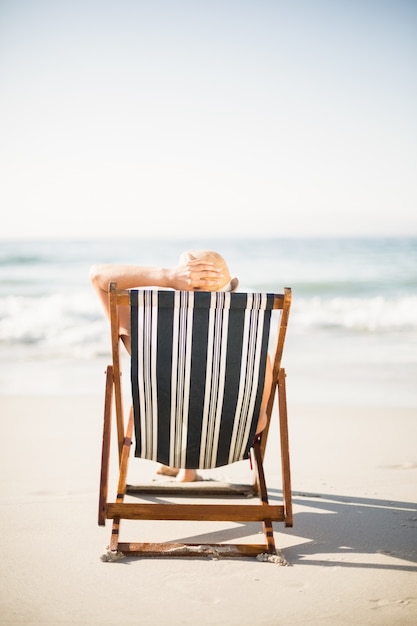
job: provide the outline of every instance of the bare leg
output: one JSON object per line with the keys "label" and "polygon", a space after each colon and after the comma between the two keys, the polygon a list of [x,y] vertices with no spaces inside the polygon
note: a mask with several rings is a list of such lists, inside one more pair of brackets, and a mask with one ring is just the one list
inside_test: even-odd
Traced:
{"label": "bare leg", "polygon": [[271,388],[272,382],[272,368],[269,356],[268,355],[266,366],[265,379],[264,388],[261,406],[260,413],[257,426],[256,433],[257,434],[261,433],[267,425],[267,417],[266,410]]}
{"label": "bare leg", "polygon": [[256,432],[256,434],[260,434],[265,428],[267,423],[267,416],[265,411],[261,412],[258,422]]}

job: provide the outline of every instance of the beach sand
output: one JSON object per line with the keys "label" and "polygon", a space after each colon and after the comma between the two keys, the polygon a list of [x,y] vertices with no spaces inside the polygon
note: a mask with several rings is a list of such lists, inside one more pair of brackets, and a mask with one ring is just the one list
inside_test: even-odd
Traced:
{"label": "beach sand", "polygon": [[[110,537],[110,523],[103,529],[96,524],[101,445],[102,397],[85,396],[51,397],[3,396],[0,400],[1,560],[0,625],[151,625],[302,625],[416,625],[417,621],[417,410],[401,408],[289,406],[290,441],[295,518],[292,530],[275,524],[276,540],[289,567],[247,559],[128,559],[109,564],[99,561]],[[132,541],[153,533],[162,539],[206,536],[210,531],[213,536],[242,541],[259,530],[257,525],[221,524],[209,529],[196,523],[183,526],[142,522],[128,528]],[[272,444],[277,434],[272,429],[266,460],[267,477],[272,498],[279,487],[278,459],[273,456]],[[139,478],[142,461],[131,461],[131,470]]]}

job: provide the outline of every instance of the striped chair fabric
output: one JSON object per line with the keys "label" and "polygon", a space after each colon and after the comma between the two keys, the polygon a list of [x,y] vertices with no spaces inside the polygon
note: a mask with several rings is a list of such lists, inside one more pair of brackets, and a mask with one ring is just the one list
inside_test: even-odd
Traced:
{"label": "striped chair fabric", "polygon": [[232,463],[247,458],[255,434],[262,398],[271,319],[274,296],[270,294],[244,293],[141,290],[130,290],[132,355],[131,360],[131,377],[136,443],[136,456],[174,467],[207,469]]}

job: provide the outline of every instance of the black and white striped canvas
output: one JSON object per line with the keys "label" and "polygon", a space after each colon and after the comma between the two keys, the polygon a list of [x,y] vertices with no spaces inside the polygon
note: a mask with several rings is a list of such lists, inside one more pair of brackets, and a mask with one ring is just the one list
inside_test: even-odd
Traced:
{"label": "black and white striped canvas", "polygon": [[131,310],[132,366],[131,372],[136,442],[136,456],[179,468],[213,468],[246,458],[254,437],[262,399],[273,295],[248,293],[139,290],[132,290],[130,294]]}

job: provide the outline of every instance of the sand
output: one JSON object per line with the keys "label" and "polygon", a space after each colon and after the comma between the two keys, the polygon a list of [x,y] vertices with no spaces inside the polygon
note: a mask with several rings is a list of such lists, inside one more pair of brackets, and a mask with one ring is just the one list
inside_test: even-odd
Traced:
{"label": "sand", "polygon": [[[416,625],[417,617],[417,410],[403,408],[289,406],[290,436],[295,517],[293,529],[275,524],[276,540],[290,566],[286,567],[245,559],[234,560],[194,559],[131,559],[105,564],[98,559],[109,541],[110,524],[103,529],[96,523],[101,432],[102,398],[89,396],[45,397],[3,396],[0,400],[1,560],[0,625],[159,625],[313,625]],[[256,530],[251,526],[220,524],[213,532],[194,524],[183,528],[177,524],[169,530],[146,522],[129,538],[139,540],[142,531],[165,539],[165,533],[182,538],[212,532],[232,540],[244,540]],[[270,447],[265,463],[272,497],[279,484],[275,458]],[[134,474],[141,475],[140,461],[132,460]]]}

